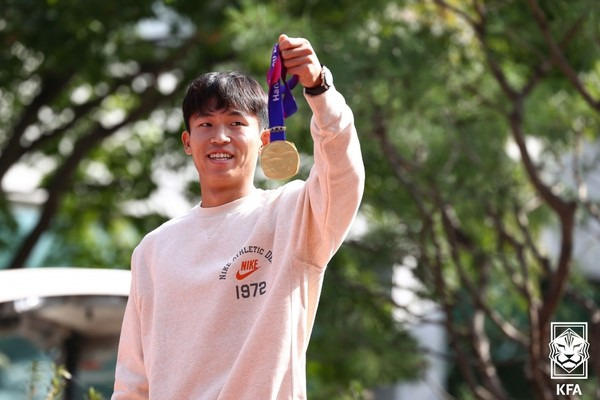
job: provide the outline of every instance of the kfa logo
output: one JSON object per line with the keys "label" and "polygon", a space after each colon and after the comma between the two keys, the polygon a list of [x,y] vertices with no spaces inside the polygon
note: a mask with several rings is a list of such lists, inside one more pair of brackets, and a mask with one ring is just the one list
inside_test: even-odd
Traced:
{"label": "kfa logo", "polygon": [[562,322],[551,322],[550,358],[551,362],[551,379],[587,379],[588,368],[589,350],[587,323],[585,322],[566,323]]}

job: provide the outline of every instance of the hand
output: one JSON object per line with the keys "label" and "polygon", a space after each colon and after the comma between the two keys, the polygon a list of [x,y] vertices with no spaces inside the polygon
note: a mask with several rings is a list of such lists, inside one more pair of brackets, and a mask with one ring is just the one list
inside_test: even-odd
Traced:
{"label": "hand", "polygon": [[303,38],[291,38],[284,34],[279,36],[279,46],[283,64],[289,74],[298,76],[299,81],[302,86],[308,88],[313,88],[321,85],[321,65],[313,48],[309,41]]}

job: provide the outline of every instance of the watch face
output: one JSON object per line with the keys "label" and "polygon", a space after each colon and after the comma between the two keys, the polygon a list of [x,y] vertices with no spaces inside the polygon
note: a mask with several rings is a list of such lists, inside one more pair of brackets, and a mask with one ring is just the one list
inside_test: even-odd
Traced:
{"label": "watch face", "polygon": [[329,88],[333,83],[333,78],[331,72],[327,67],[323,67],[323,73],[322,77],[323,81],[323,85],[325,88]]}

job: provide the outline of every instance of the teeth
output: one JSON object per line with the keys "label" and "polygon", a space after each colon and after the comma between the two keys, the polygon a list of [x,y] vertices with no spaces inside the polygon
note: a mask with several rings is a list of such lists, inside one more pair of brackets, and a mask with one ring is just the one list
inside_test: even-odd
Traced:
{"label": "teeth", "polygon": [[232,155],[225,153],[213,153],[209,155],[209,158],[213,160],[228,160],[232,158]]}

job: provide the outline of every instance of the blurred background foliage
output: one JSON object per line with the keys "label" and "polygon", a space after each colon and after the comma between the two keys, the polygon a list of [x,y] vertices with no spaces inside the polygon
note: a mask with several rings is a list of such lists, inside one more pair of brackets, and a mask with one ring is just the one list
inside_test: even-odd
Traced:
{"label": "blurred background foliage", "polygon": [[[200,200],[195,170],[179,146],[182,123],[179,107],[187,83],[203,71],[235,69],[244,71],[264,83],[271,48],[280,33],[308,38],[354,111],[367,171],[366,191],[361,212],[364,231],[352,236],[330,263],[308,358],[309,392],[312,399],[359,398],[365,389],[417,377],[424,366],[421,350],[406,332],[405,323],[394,318],[392,267],[409,263],[422,284],[417,296],[435,301],[446,317],[436,322],[448,333],[448,353],[440,356],[449,366],[448,392],[456,398],[548,398],[553,390],[546,371],[549,321],[561,317],[591,321],[597,311],[597,280],[583,278],[577,264],[575,227],[597,222],[597,183],[600,97],[599,8],[596,0],[400,0],[220,1],[0,0],[0,180],[0,260],[5,268],[60,265],[105,268],[128,268],[131,251],[145,233]],[[290,137],[304,154],[300,177],[306,177],[310,164],[309,108],[301,99],[299,113],[287,121]],[[19,226],[12,211],[15,182],[42,196],[38,217],[26,227]],[[33,262],[32,255],[46,238],[52,238],[43,257]],[[38,172],[24,181],[14,172],[19,165]],[[543,242],[545,229],[561,232],[556,242]],[[268,188],[277,183],[265,181],[259,173],[256,184]],[[598,375],[599,356],[591,368]],[[592,324],[589,335],[597,335],[597,326]]]}

